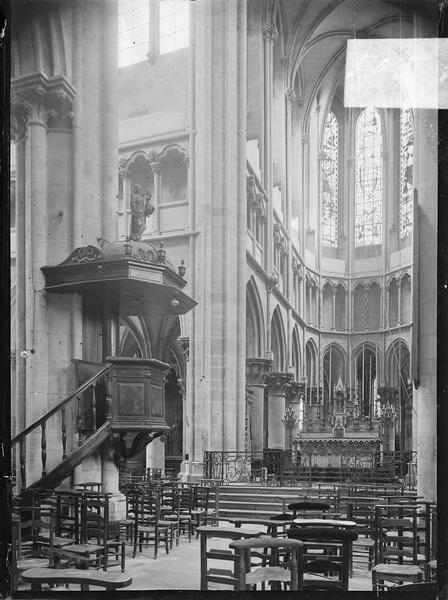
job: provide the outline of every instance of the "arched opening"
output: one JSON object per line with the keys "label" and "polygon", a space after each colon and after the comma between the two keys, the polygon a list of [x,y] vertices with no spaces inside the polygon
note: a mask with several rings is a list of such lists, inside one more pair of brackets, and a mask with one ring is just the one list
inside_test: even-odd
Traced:
{"label": "arched opening", "polygon": [[377,375],[376,352],[366,344],[363,344],[361,348],[356,352],[355,365],[356,397],[361,415],[367,417],[373,415],[374,405],[377,392]]}
{"label": "arched opening", "polygon": [[395,327],[398,322],[398,286],[396,278],[392,278],[389,284],[389,327]]}
{"label": "arched opening", "polygon": [[331,345],[325,352],[323,358],[323,392],[324,414],[325,419],[333,413],[333,407],[335,398],[336,390],[339,386],[345,387],[345,382],[344,359],[342,351],[337,346]]}
{"label": "arched opening", "polygon": [[381,295],[381,291],[379,286],[375,281],[369,286],[368,295],[368,327],[370,331],[378,330],[380,326],[380,315]]}
{"label": "arched opening", "polygon": [[300,342],[298,330],[296,325],[293,331],[292,338],[292,364],[294,371],[294,377],[295,381],[299,381],[301,377],[301,368],[302,370],[300,351]]}
{"label": "arched opening", "polygon": [[333,285],[329,281],[323,286],[322,297],[322,321],[321,325],[323,329],[327,329],[328,330],[334,328],[333,319],[333,309],[334,289]]}
{"label": "arched opening", "polygon": [[400,305],[401,313],[400,324],[405,325],[409,324],[411,320],[411,281],[410,277],[407,273],[402,276],[401,282],[401,307]]}
{"label": "arched opening", "polygon": [[345,331],[347,327],[346,304],[346,289],[342,284],[338,284],[336,289],[335,300],[335,329],[338,331]]}
{"label": "arched opening", "polygon": [[246,358],[260,357],[263,355],[264,341],[264,327],[263,314],[257,288],[255,282],[251,278],[246,287]]}
{"label": "arched opening", "polygon": [[285,343],[284,330],[281,315],[277,307],[274,311],[271,322],[271,344],[272,358],[273,362],[272,367],[272,371],[283,372],[285,369]]}
{"label": "arched opening", "polygon": [[309,340],[306,345],[305,350],[305,358],[306,364],[305,368],[306,378],[306,399],[307,403],[311,403],[317,399],[316,393],[317,391],[317,353],[315,345],[312,340]]}
{"label": "arched opening", "polygon": [[355,331],[365,331],[367,328],[367,318],[368,320],[366,301],[366,290],[364,284],[358,284],[355,289],[354,296],[354,314],[353,318]]}
{"label": "arched opening", "polygon": [[412,388],[410,384],[410,353],[405,343],[401,340],[397,340],[390,346],[388,361],[388,372],[389,386],[398,390],[398,405],[395,407],[397,416],[395,446],[396,450],[407,451],[412,450],[412,421],[413,407]]}

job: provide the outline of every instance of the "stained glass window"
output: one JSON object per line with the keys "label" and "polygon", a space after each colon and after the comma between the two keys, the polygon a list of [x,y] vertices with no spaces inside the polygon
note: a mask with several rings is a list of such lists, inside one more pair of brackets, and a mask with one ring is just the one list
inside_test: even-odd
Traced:
{"label": "stained glass window", "polygon": [[160,54],[165,54],[178,49],[189,46],[189,0],[161,0],[160,5]]}
{"label": "stained glass window", "polygon": [[119,0],[118,13],[118,66],[122,67],[142,61],[146,59],[149,48],[149,15],[150,5],[149,0]]}
{"label": "stained glass window", "polygon": [[338,247],[338,158],[339,130],[337,118],[331,110],[327,116],[324,131],[322,152],[321,169],[322,184],[321,185],[322,224],[321,237],[323,246],[332,247]]}
{"label": "stained glass window", "polygon": [[411,110],[407,109],[402,111],[400,117],[400,238],[403,239],[412,233],[413,219],[413,198],[414,192],[413,179],[414,147],[414,140]]}
{"label": "stained glass window", "polygon": [[376,109],[366,109],[359,115],[356,127],[355,154],[355,247],[382,244],[382,135],[380,115]]}

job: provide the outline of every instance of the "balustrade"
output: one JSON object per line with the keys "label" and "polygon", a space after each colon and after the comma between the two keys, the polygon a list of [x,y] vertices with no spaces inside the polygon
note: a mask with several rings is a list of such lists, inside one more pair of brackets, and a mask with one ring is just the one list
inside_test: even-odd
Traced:
{"label": "balustrade", "polygon": [[[54,421],[59,420],[58,426],[61,431],[61,453],[62,461],[67,460],[67,410],[71,411],[75,418],[78,448],[83,444],[83,434],[96,432],[96,405],[97,401],[95,390],[97,383],[105,377],[110,367],[106,366],[39,419],[25,429],[11,440],[12,446],[19,445],[19,458],[20,468],[21,490],[25,490],[27,486],[27,470],[26,441],[28,436],[40,427],[41,467],[42,478],[47,474],[47,432],[55,429]],[[93,392],[89,406],[82,405],[83,393],[92,388]],[[83,421],[92,423],[90,430],[83,429]],[[57,451],[52,444],[52,454]],[[90,413],[86,419],[86,411]]]}

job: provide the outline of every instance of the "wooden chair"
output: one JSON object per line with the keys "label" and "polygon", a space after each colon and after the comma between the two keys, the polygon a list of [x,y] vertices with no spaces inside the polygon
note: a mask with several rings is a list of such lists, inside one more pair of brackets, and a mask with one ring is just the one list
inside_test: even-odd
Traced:
{"label": "wooden chair", "polygon": [[192,518],[192,530],[197,529],[199,526],[208,524],[209,512],[209,502],[210,488],[201,485],[193,486],[192,510],[191,508],[190,514]]}
{"label": "wooden chair", "polygon": [[353,565],[355,561],[362,562],[366,559],[369,572],[373,566],[375,551],[376,521],[375,516],[375,500],[367,498],[361,498],[356,500],[351,498],[352,501],[347,504],[347,518],[357,523],[356,531],[358,534],[358,539],[353,542],[353,549],[350,571],[353,576]]}
{"label": "wooden chair", "polygon": [[83,561],[78,559],[76,555],[72,554],[59,546],[55,545],[54,526],[54,509],[34,506],[16,508],[11,518],[12,530],[12,541],[10,558],[8,562],[12,578],[12,590],[16,591],[22,579],[23,572],[31,568],[36,568],[62,566],[67,567],[71,565],[84,566]]}
{"label": "wooden chair", "polygon": [[125,569],[125,546],[124,542],[110,539],[109,522],[109,495],[101,492],[85,492],[82,494],[81,517],[81,536],[80,543],[66,547],[69,551],[84,557],[88,560],[88,565],[96,569],[101,569],[105,571],[111,567],[120,566],[122,573]]}
{"label": "wooden chair", "polygon": [[419,516],[417,507],[405,507],[401,505],[376,506],[376,538],[375,565],[372,570],[372,584],[374,592],[392,588],[395,584],[412,583],[418,583],[423,581],[423,571],[418,564],[425,564],[425,555],[419,555],[418,521]]}
{"label": "wooden chair", "polygon": [[56,535],[71,538],[74,543],[78,544],[81,540],[81,514],[82,492],[78,490],[55,490],[56,504]]}
{"label": "wooden chair", "polygon": [[[302,542],[297,540],[279,538],[261,537],[254,539],[241,539],[230,543],[229,547],[235,550],[238,556],[239,566],[237,570],[238,576],[237,590],[256,589],[257,584],[262,583],[263,589],[266,582],[270,583],[272,590],[279,589],[281,582],[289,586],[290,591],[296,591],[302,588],[303,567]],[[265,557],[266,551],[270,551],[267,561],[251,570],[253,551],[257,556],[261,549]],[[286,552],[288,556],[288,561],[280,563],[280,555],[285,555]]]}
{"label": "wooden chair", "polygon": [[[200,567],[201,571],[200,590],[208,590],[208,584],[213,582],[232,586],[236,590],[239,583],[239,576],[238,572],[239,564],[239,560],[236,560],[236,554],[227,547],[213,548],[209,547],[209,541],[212,539],[219,539],[232,541],[242,539],[260,537],[264,532],[261,530],[252,530],[241,528],[201,526],[197,529],[200,535]],[[208,565],[208,560],[230,562],[232,563],[231,568],[224,569]]]}
{"label": "wooden chair", "polygon": [[341,528],[336,526],[293,526],[287,532],[288,538],[300,540],[304,543],[303,552],[303,567],[304,573],[303,588],[323,590],[334,589],[348,591],[352,546],[353,541],[357,539],[357,534],[354,530]]}
{"label": "wooden chair", "polygon": [[157,487],[151,490],[145,489],[140,491],[136,491],[135,508],[136,509],[135,520],[133,558],[137,555],[137,546],[142,553],[143,545],[147,546],[152,543],[154,547],[154,553],[153,558],[156,559],[158,554],[158,549],[161,543],[165,545],[165,549],[167,554],[169,553],[170,529],[169,524],[161,519],[160,506],[160,495]]}

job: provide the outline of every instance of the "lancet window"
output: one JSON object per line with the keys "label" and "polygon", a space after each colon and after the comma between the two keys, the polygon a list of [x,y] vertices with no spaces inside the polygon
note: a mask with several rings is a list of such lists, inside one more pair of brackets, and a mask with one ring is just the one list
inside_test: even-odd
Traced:
{"label": "lancet window", "polygon": [[371,245],[377,245],[382,243],[382,194],[383,190],[382,173],[383,168],[382,153],[383,142],[380,116],[377,110],[369,108],[361,112],[356,125],[355,154],[355,247]]}
{"label": "lancet window", "polygon": [[321,190],[322,206],[322,227],[321,234],[323,246],[332,247],[338,247],[338,214],[339,210],[338,187],[339,134],[339,127],[337,119],[334,113],[330,111],[327,116],[324,129],[322,152],[321,170],[322,186]]}
{"label": "lancet window", "polygon": [[402,110],[400,116],[400,239],[403,239],[412,233],[413,221],[413,199],[414,193],[413,176],[414,154],[414,140],[412,118],[411,110]]}

